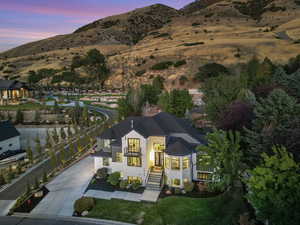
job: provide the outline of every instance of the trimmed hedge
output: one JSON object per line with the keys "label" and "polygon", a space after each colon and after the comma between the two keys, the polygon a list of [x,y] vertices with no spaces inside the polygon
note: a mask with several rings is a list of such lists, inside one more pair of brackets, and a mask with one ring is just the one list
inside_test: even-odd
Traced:
{"label": "trimmed hedge", "polygon": [[95,205],[95,200],[93,198],[89,197],[83,197],[75,201],[74,206],[74,211],[81,214],[82,212],[86,211],[90,211]]}

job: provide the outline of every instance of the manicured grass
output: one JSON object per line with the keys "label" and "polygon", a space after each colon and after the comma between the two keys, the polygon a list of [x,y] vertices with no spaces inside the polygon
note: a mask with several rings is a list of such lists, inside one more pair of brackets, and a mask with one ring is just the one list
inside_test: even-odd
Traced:
{"label": "manicured grass", "polygon": [[131,223],[136,223],[139,221],[143,221],[142,225],[222,225],[235,224],[238,220],[239,215],[244,212],[245,206],[242,198],[239,193],[228,193],[212,198],[202,198],[198,199],[185,197],[170,197],[159,200],[156,204],[146,203],[132,202],[121,200],[97,200],[95,208],[90,212],[89,217],[114,220]]}
{"label": "manicured grass", "polygon": [[42,109],[46,107],[49,107],[47,106],[43,106],[37,103],[23,103],[25,104],[13,105],[8,105],[0,106],[0,110],[7,110],[11,111],[20,110],[38,110]]}

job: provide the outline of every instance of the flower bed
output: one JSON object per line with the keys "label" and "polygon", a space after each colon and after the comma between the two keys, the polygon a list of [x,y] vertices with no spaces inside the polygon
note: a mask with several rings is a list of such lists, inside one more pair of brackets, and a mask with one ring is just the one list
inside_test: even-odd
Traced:
{"label": "flower bed", "polygon": [[97,179],[95,175],[88,186],[86,191],[91,190],[98,190],[112,192],[117,191],[121,191],[135,193],[140,193],[140,194],[144,192],[145,188],[143,187],[138,188],[137,190],[129,189],[122,189],[118,186],[120,185],[115,186],[111,185],[108,181],[107,183],[107,178],[105,178]]}

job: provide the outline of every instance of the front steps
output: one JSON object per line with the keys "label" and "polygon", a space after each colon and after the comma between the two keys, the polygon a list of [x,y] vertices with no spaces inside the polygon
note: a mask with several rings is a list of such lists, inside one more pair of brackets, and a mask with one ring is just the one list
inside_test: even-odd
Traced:
{"label": "front steps", "polygon": [[162,171],[150,171],[146,186],[146,190],[160,191],[161,189],[161,181],[163,176],[162,175]]}

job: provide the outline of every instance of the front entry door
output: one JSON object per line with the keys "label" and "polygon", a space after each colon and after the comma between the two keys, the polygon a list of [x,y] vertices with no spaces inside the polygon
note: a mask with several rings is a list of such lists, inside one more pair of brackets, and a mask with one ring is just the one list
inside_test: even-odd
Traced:
{"label": "front entry door", "polygon": [[155,166],[160,167],[164,166],[163,165],[163,152],[155,152]]}

